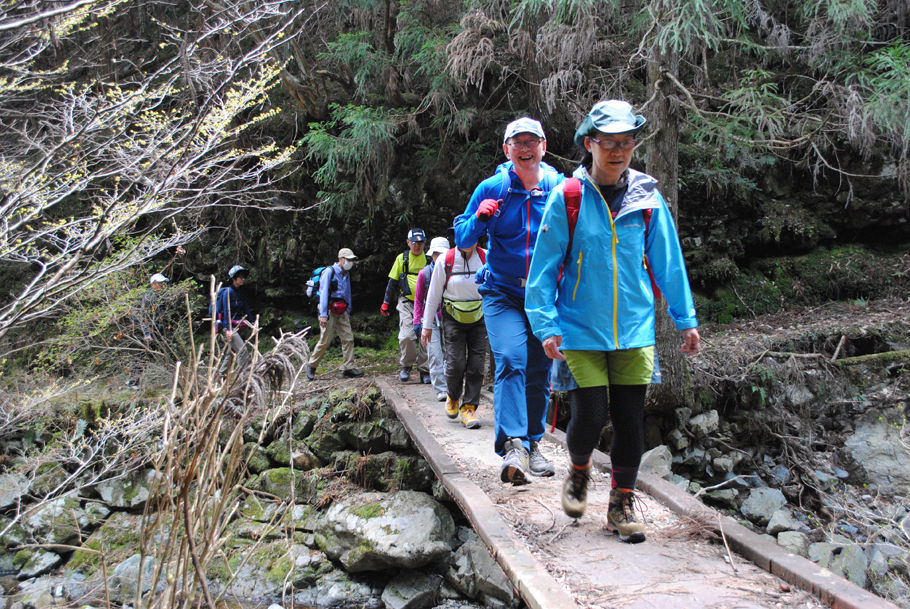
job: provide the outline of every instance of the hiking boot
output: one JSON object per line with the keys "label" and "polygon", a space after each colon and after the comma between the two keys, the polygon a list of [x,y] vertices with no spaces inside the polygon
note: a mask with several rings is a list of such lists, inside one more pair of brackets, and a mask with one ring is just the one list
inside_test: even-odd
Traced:
{"label": "hiking boot", "polygon": [[399,374],[399,382],[407,382],[410,378],[412,368],[409,366],[407,367],[402,367],[402,368]]}
{"label": "hiking boot", "polygon": [[528,452],[524,447],[520,438],[511,438],[504,443],[504,454],[500,477],[502,482],[510,482],[515,485],[521,485],[529,482],[528,473]]}
{"label": "hiking boot", "polygon": [[308,365],[306,369],[306,380],[311,381],[315,380],[316,376],[316,367]]}
{"label": "hiking boot", "polygon": [[420,382],[423,384],[430,384],[431,382],[431,378],[429,372],[420,372]]}
{"label": "hiking boot", "polygon": [[454,398],[454,401],[451,397],[447,397],[445,408],[445,412],[450,419],[454,419],[458,417],[459,413],[459,400]]}
{"label": "hiking boot", "polygon": [[538,442],[530,441],[529,462],[529,470],[532,475],[540,477],[549,477],[555,475],[555,468],[544,456],[538,449]]}
{"label": "hiking boot", "polygon": [[629,543],[636,543],[645,542],[645,525],[637,520],[633,509],[634,491],[625,489],[613,488],[610,495],[606,526],[607,530],[619,535],[621,541]]}
{"label": "hiking boot", "polygon": [[590,479],[590,464],[586,467],[580,468],[570,463],[570,472],[563,485],[561,497],[562,505],[565,513],[572,518],[580,518],[584,513],[586,506],[587,487]]}
{"label": "hiking boot", "polygon": [[480,427],[480,422],[475,415],[476,406],[474,405],[465,404],[460,407],[458,418],[465,427],[469,429],[475,429]]}
{"label": "hiking boot", "polygon": [[444,392],[440,392],[436,394],[436,397],[437,401],[441,402],[446,401],[448,395]]}
{"label": "hiking boot", "polygon": [[342,376],[345,378],[360,378],[364,376],[364,373],[356,368],[347,369],[342,372]]}

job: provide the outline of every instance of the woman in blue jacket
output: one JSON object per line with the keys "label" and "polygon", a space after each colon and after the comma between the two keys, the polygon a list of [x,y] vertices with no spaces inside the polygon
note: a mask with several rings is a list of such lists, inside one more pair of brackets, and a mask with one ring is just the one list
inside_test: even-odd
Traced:
{"label": "woman in blue jacket", "polygon": [[489,343],[495,360],[494,405],[494,450],[504,458],[499,476],[503,482],[522,484],[529,481],[529,475],[552,476],[556,471],[538,449],[538,442],[543,435],[549,391],[548,384],[549,361],[539,341],[531,331],[524,308],[525,285],[545,203],[551,191],[565,177],[542,160],[546,150],[546,139],[540,122],[524,116],[506,126],[502,148],[509,161],[498,167],[496,173],[477,186],[464,213],[454,221],[456,246],[463,250],[471,249],[483,233],[490,235],[486,263],[477,277]]}
{"label": "woman in blue jacket", "polygon": [[567,515],[578,518],[584,513],[591,457],[609,415],[613,424],[611,455],[612,483],[606,526],[624,541],[635,543],[646,540],[644,527],[636,518],[631,505],[643,448],[643,413],[646,390],[652,376],[654,356],[654,299],[647,264],[667,300],[670,317],[683,335],[683,351],[693,355],[699,349],[696,313],[673,219],[654,178],[629,168],[638,132],[646,122],[626,101],[608,100],[595,105],[575,132],[575,142],[589,153],[589,159],[572,174],[581,182],[581,200],[574,232],[570,233],[563,183],[547,201],[530,270],[525,305],[531,327],[550,358],[565,359],[579,388],[569,392],[572,415],[566,434],[571,466],[562,494],[562,503]]}

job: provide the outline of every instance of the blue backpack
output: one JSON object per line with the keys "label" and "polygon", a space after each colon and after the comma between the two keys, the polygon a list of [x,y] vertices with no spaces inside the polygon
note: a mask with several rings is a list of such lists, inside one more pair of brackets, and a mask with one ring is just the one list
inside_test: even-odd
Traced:
{"label": "blue backpack", "polygon": [[[331,268],[332,264],[315,268],[310,277],[306,283],[306,295],[310,303],[318,307],[320,297],[321,277],[326,270]],[[334,271],[330,284],[330,291],[334,291],[337,287],[337,281],[334,277]]]}

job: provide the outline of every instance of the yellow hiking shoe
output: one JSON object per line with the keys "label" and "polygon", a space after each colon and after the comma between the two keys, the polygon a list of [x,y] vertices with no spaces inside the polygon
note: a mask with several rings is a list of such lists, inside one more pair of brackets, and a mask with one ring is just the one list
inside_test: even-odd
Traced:
{"label": "yellow hiking shoe", "polygon": [[458,418],[465,427],[469,429],[475,429],[480,427],[480,422],[475,415],[476,406],[474,405],[465,404],[461,406],[458,414]]}
{"label": "yellow hiking shoe", "polygon": [[458,417],[459,413],[459,400],[457,399],[453,400],[451,397],[447,397],[445,407],[445,411],[447,415],[450,419],[454,419]]}

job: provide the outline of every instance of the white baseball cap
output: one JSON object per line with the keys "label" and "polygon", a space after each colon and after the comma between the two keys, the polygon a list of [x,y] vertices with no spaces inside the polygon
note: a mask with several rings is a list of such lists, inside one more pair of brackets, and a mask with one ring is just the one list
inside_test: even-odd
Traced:
{"label": "white baseball cap", "polygon": [[156,273],[151,276],[149,281],[150,285],[156,283],[164,283],[170,281],[167,277],[160,273]]}
{"label": "white baseball cap", "polygon": [[450,247],[448,240],[444,237],[436,237],[431,240],[429,250],[429,254],[431,255],[435,253],[443,253],[447,251]]}
{"label": "white baseball cap", "polygon": [[521,117],[508,124],[504,134],[503,143],[507,142],[510,138],[521,133],[530,133],[536,135],[542,139],[546,139],[541,123],[528,117]]}

